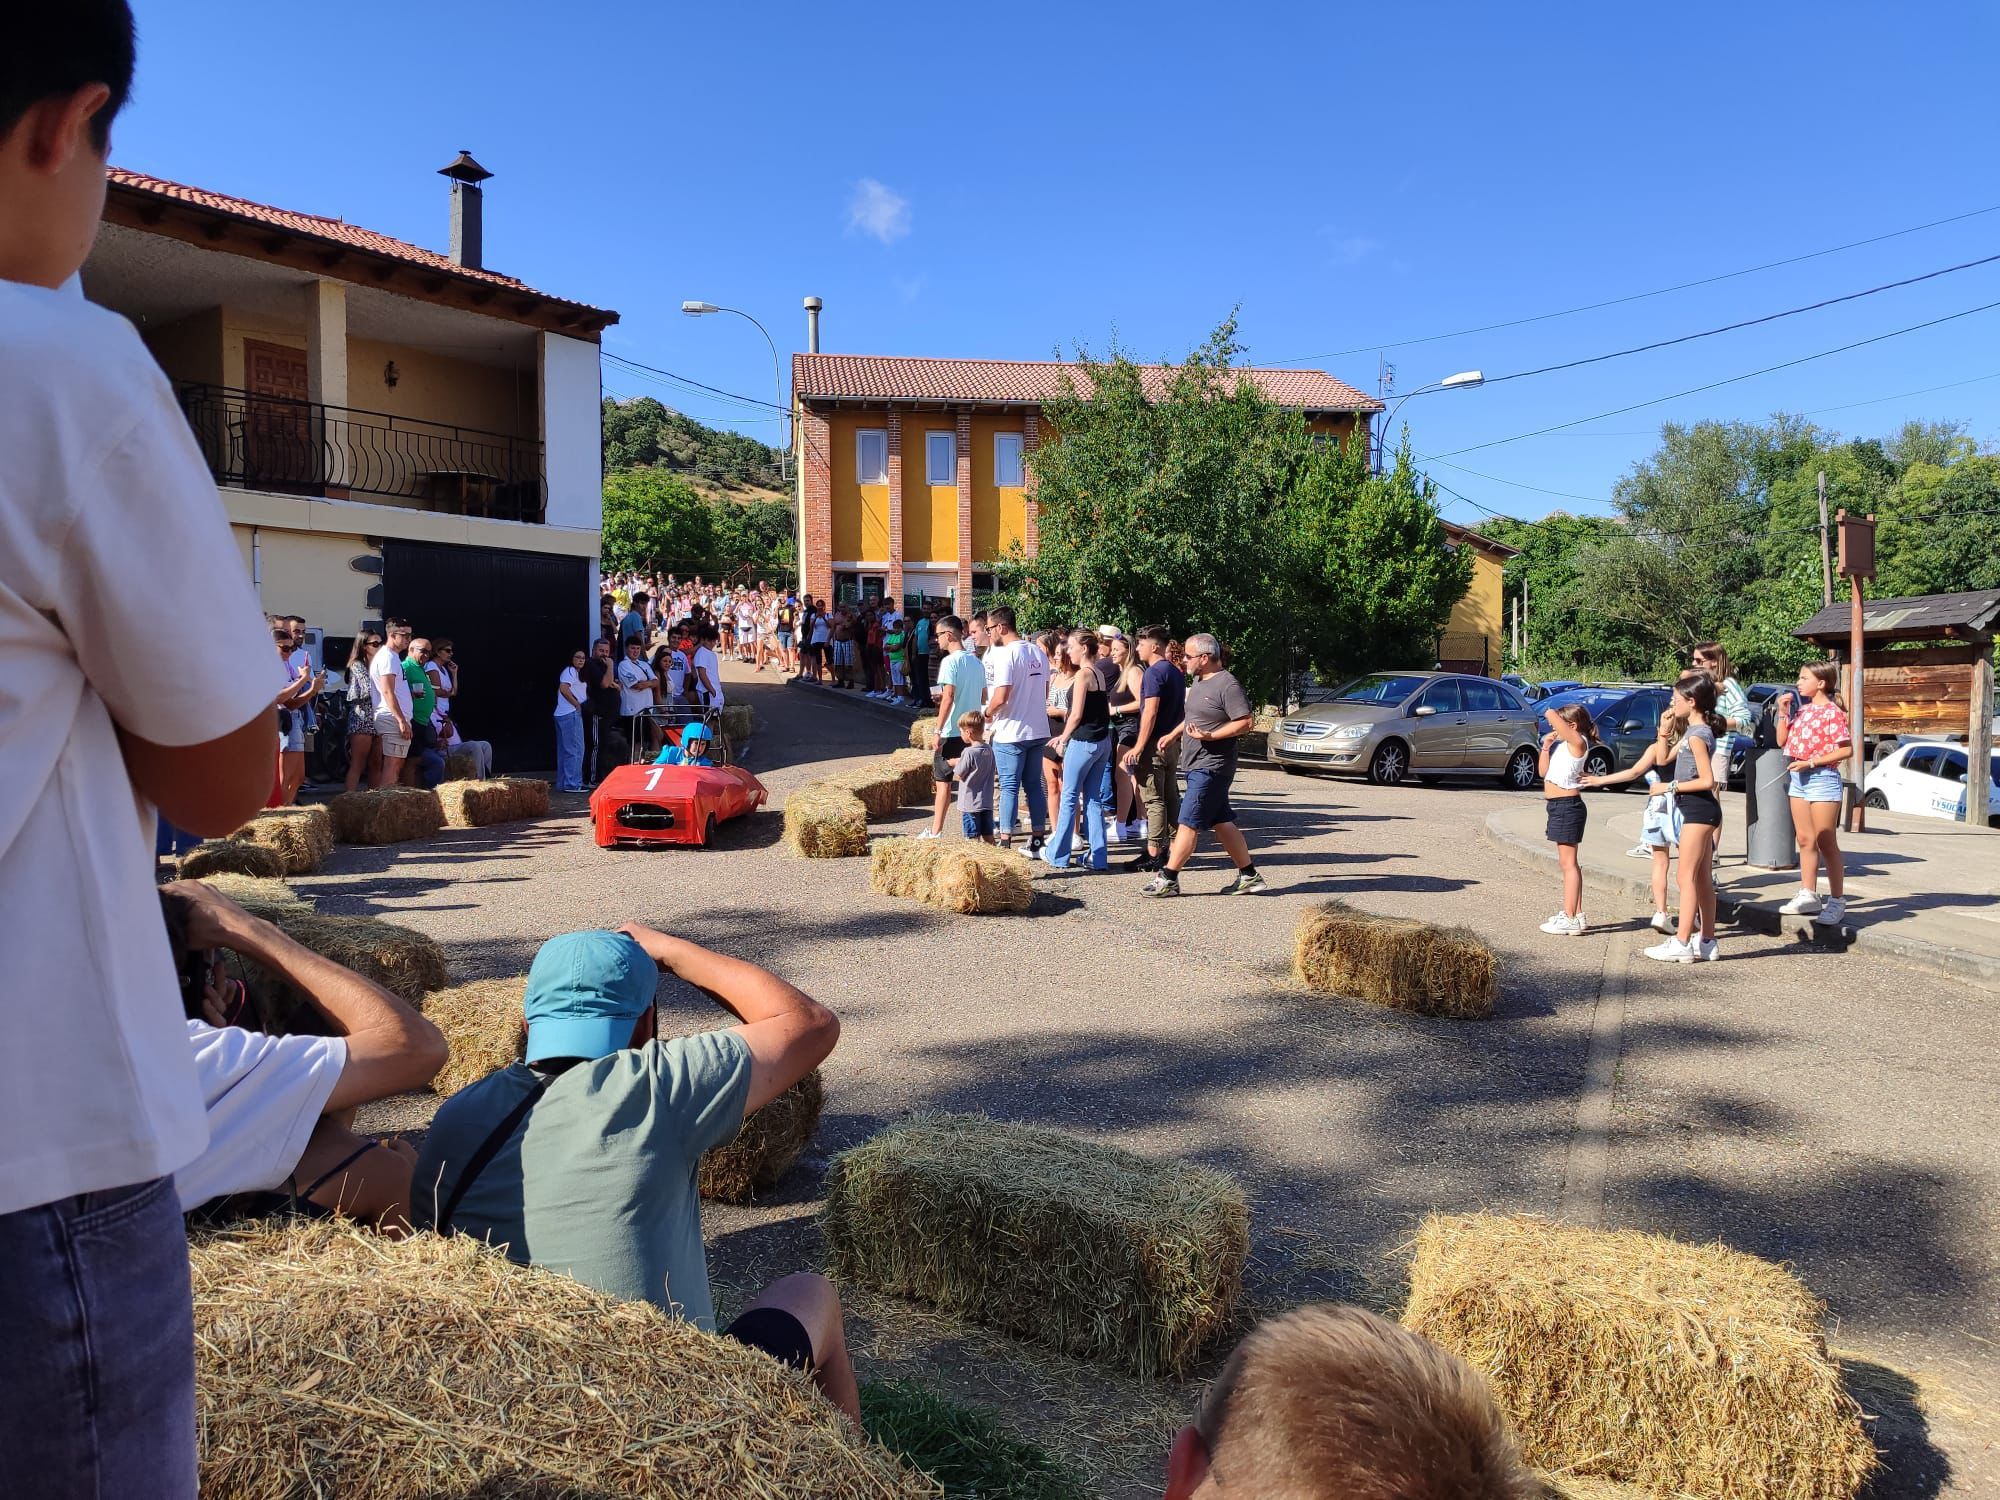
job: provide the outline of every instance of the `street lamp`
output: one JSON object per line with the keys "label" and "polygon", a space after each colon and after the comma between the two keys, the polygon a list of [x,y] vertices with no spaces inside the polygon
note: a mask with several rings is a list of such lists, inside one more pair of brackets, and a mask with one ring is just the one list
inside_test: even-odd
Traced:
{"label": "street lamp", "polygon": [[783,400],[783,378],[779,359],[774,340],[759,321],[742,310],[697,300],[683,300],[681,310],[684,314],[697,317],[717,313],[731,313],[752,323],[765,338],[773,359],[775,402],[776,409],[785,415],[786,423],[786,442],[781,448],[781,481],[790,482],[786,460],[792,440],[789,410]]}
{"label": "street lamp", "polygon": [[1402,404],[1416,395],[1452,390],[1476,388],[1484,384],[1484,373],[1478,369],[1456,373],[1430,385],[1422,386],[1405,394],[1390,409],[1375,437],[1374,450],[1374,469],[1378,474],[1381,470],[1387,432]]}

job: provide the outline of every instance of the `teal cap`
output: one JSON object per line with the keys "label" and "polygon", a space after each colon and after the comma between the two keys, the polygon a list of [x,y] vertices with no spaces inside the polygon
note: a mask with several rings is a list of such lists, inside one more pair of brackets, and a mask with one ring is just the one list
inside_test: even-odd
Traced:
{"label": "teal cap", "polygon": [[599,1058],[629,1046],[636,1021],[653,1003],[660,971],[638,942],[625,934],[608,931],[587,931],[558,935],[542,945],[533,962],[526,983],[524,1010],[528,1030],[524,1060],[530,1063],[553,1057]]}

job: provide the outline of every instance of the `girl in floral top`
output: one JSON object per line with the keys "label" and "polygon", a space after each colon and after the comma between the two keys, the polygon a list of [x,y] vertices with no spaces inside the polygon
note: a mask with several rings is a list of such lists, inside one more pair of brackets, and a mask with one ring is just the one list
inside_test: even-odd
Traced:
{"label": "girl in floral top", "polygon": [[[1844,791],[1838,767],[1851,749],[1850,725],[1835,693],[1838,668],[1831,662],[1810,662],[1800,669],[1796,686],[1805,706],[1792,716],[1788,699],[1780,702],[1775,723],[1777,743],[1788,755],[1790,807],[1800,852],[1801,890],[1779,909],[1786,914],[1812,914],[1816,923],[1836,926],[1844,914],[1844,871],[1836,833]],[[1831,897],[1823,904],[1816,892],[1819,865],[1825,865]]]}

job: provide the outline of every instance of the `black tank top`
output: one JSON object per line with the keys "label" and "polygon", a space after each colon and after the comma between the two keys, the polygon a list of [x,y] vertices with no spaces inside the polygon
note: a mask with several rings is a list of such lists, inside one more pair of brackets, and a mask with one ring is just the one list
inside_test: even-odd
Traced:
{"label": "black tank top", "polygon": [[1108,700],[1105,693],[1097,686],[1095,675],[1087,670],[1078,674],[1073,690],[1083,694],[1083,705],[1081,717],[1071,739],[1094,744],[1108,737],[1110,720]]}

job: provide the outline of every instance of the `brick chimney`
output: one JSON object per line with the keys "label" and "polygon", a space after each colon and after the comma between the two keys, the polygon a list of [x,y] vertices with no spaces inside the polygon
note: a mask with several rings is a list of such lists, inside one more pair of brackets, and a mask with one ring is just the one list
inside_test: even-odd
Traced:
{"label": "brick chimney", "polygon": [[483,269],[483,216],[481,183],[493,175],[473,159],[468,151],[461,150],[456,159],[438,172],[452,180],[449,257],[454,263],[469,269]]}

